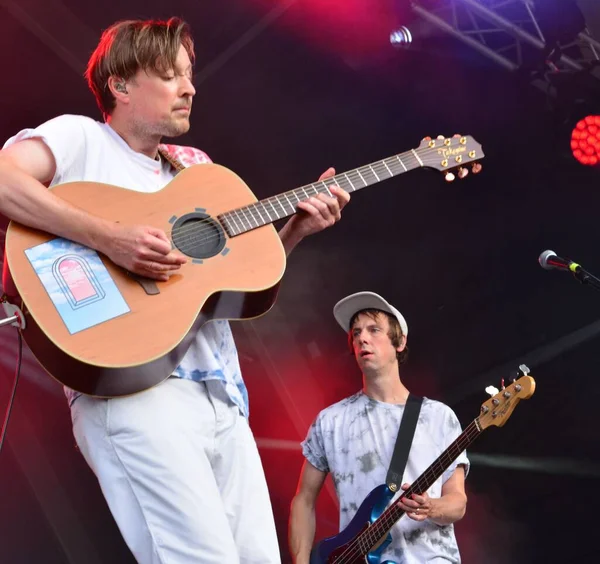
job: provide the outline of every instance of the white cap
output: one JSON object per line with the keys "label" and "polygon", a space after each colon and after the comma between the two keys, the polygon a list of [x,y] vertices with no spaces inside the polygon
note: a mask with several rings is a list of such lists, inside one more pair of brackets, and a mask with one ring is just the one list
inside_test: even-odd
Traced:
{"label": "white cap", "polygon": [[350,321],[357,312],[367,309],[377,309],[388,313],[398,320],[403,335],[407,337],[408,331],[407,322],[401,313],[383,298],[374,292],[364,291],[353,294],[342,299],[334,306],[333,313],[335,318],[341,327],[347,332],[350,330]]}

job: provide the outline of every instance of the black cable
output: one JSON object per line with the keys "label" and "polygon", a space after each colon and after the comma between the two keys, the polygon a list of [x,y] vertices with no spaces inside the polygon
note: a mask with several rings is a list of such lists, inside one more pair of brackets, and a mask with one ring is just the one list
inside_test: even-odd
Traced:
{"label": "black cable", "polygon": [[13,387],[7,408],[2,428],[0,432],[0,453],[1,453],[9,420],[14,402],[18,382],[20,374],[22,355],[22,339],[21,332],[18,330],[18,355]]}

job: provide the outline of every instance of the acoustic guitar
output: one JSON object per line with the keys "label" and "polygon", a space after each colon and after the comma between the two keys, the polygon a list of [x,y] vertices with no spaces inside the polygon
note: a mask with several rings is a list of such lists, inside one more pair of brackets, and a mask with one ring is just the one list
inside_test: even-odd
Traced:
{"label": "acoustic guitar", "polygon": [[409,171],[425,167],[445,172],[447,179],[466,176],[468,164],[476,173],[484,156],[480,145],[470,136],[424,140],[417,148],[329,178],[258,201],[244,182],[233,171],[215,164],[198,164],[181,171],[167,186],[155,193],[143,193],[96,182],[73,182],[53,186],[54,193],[68,202],[101,217],[122,223],[151,225],[166,232],[174,247],[190,259],[167,282],[158,282],[133,275],[90,248],[14,222],[9,223],[6,239],[6,256],[13,281],[22,302],[27,324],[22,335],[43,368],[58,381],[82,393],[100,397],[115,397],[143,391],[167,379],[181,361],[200,327],[212,319],[245,319],[258,317],[273,307],[286,262],[284,249],[272,223],[296,213],[299,202],[319,193],[327,193],[334,183],[350,193]]}

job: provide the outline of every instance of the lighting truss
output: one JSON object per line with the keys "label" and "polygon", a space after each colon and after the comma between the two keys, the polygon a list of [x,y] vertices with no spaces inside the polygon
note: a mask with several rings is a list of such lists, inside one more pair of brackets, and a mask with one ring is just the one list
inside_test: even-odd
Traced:
{"label": "lighting truss", "polygon": [[532,0],[445,0],[433,3],[426,0],[412,0],[411,5],[412,11],[433,26],[449,34],[510,71],[515,71],[523,67],[525,53],[538,50],[540,58],[547,55],[547,64],[554,70],[580,71],[586,68],[600,69],[600,48],[600,42],[595,39],[585,30],[578,34],[574,41],[568,44],[561,44],[553,52],[547,43],[536,15],[535,7]]}

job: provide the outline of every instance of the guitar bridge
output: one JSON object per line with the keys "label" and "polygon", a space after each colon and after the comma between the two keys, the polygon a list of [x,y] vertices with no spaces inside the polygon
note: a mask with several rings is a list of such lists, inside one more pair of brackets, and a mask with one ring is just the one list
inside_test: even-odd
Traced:
{"label": "guitar bridge", "polygon": [[155,281],[149,278],[127,271],[128,276],[138,283],[143,288],[147,295],[157,295],[161,293]]}

